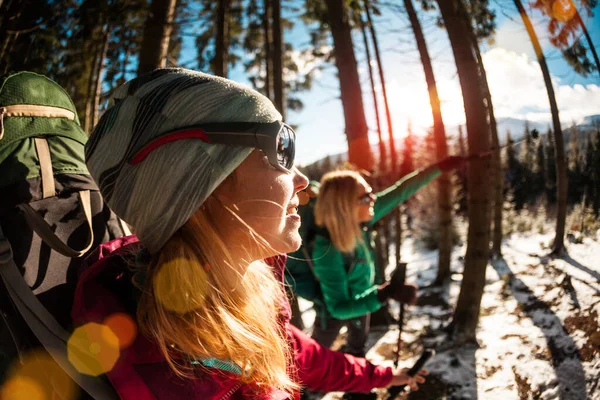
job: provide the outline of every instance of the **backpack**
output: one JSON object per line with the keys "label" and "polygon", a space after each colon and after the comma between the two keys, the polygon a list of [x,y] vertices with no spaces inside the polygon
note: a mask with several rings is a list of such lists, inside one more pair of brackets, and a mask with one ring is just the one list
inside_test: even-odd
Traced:
{"label": "backpack", "polygon": [[[88,137],[81,129],[74,104],[66,92],[57,84],[44,76],[29,72],[17,72],[0,77],[0,313],[0,382],[8,392],[16,388],[12,373],[16,371],[42,385],[48,397],[71,400],[78,391],[81,398],[112,399],[119,396],[105,380],[78,373],[69,360],[76,358],[85,360],[90,350],[81,348],[72,340],[67,346],[72,330],[71,311],[78,273],[86,256],[101,243],[129,233],[127,227],[106,206],[85,164],[84,147]],[[68,390],[56,383],[62,379],[72,390]]]}

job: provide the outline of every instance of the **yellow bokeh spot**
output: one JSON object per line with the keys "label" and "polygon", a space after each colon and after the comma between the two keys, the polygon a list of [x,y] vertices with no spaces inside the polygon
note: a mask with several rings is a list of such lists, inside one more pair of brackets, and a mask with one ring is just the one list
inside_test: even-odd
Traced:
{"label": "yellow bokeh spot", "polygon": [[34,350],[24,356],[21,364],[17,360],[8,373],[7,378],[0,388],[0,399],[5,400],[49,400],[57,398],[58,393],[61,399],[72,400],[76,398],[79,389],[66,373],[45,350]]}
{"label": "yellow bokeh spot", "polygon": [[557,20],[562,22],[566,22],[570,20],[575,16],[576,10],[575,6],[571,0],[555,0],[552,6],[553,17]]}
{"label": "yellow bokeh spot", "polygon": [[80,373],[93,376],[98,376],[108,372],[113,368],[120,355],[119,340],[116,334],[106,325],[95,323],[89,323],[76,329],[67,344],[69,361]]}
{"label": "yellow bokeh spot", "polygon": [[168,310],[181,314],[187,313],[202,306],[204,300],[208,292],[210,286],[208,276],[203,266],[197,265],[183,258],[178,258],[162,265],[157,273],[154,277],[153,285],[154,293],[159,302]]}
{"label": "yellow bokeh spot", "polygon": [[49,398],[44,392],[43,387],[33,379],[23,376],[16,376],[6,381],[0,392],[0,398],[4,400],[44,400]]}
{"label": "yellow bokeh spot", "polygon": [[97,343],[92,343],[90,346],[90,352],[95,355],[99,353],[100,353],[101,349],[100,345]]}

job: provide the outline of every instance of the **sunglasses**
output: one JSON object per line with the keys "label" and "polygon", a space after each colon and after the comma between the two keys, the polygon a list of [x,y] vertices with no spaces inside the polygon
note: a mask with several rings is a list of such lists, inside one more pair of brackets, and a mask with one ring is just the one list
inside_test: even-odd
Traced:
{"label": "sunglasses", "polygon": [[365,193],[358,198],[358,204],[361,205],[367,205],[376,200],[377,198],[375,194],[371,192],[366,192],[368,193]]}
{"label": "sunglasses", "polygon": [[280,121],[268,123],[233,122],[229,123],[210,123],[194,125],[168,132],[157,138],[145,146],[130,159],[129,163],[134,165],[142,161],[155,149],[167,143],[181,139],[198,138],[208,143],[233,145],[245,147],[257,148],[264,152],[272,166],[285,172],[290,172],[294,165],[295,153],[295,132],[290,126]]}

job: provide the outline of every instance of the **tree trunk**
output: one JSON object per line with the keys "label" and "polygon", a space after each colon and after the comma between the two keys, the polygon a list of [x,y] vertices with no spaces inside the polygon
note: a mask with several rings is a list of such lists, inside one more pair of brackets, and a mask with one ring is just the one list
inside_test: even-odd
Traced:
{"label": "tree trunk", "polygon": [[[485,283],[485,276],[489,253],[490,219],[490,161],[485,158],[476,158],[469,163],[468,170],[469,187],[468,210],[469,219],[468,240],[462,284],[453,320],[455,341],[459,343],[475,340],[481,300]],[[455,60],[463,97],[470,155],[489,150],[490,138],[484,92],[481,86],[481,72],[469,38],[473,36],[471,23],[466,17],[461,0],[438,0],[437,2],[449,37]]]}
{"label": "tree trunk", "polygon": [[351,29],[344,0],[326,0],[328,20],[333,38],[336,65],[340,82],[341,99],[344,112],[346,134],[348,142],[348,160],[359,168],[368,171],[373,171],[373,158],[371,152],[360,83],[351,35]]}
{"label": "tree trunk", "polygon": [[368,0],[364,0],[364,5],[371,34],[373,42],[376,59],[378,66],[383,97],[387,123],[389,140],[391,169],[393,177],[397,178],[396,174],[398,173],[399,167],[395,143],[395,139],[393,133],[393,129],[391,117],[391,113],[387,96],[386,81],[384,77],[383,65],[381,59],[377,36],[371,16]]}
{"label": "tree trunk", "polygon": [[283,65],[284,58],[283,49],[283,32],[281,22],[281,0],[271,0],[272,4],[273,24],[272,28],[273,42],[273,77],[274,103],[276,107],[281,114],[284,120],[286,119],[286,102]]}
{"label": "tree trunk", "polygon": [[[503,231],[502,227],[503,221],[504,193],[504,173],[501,160],[501,154],[499,150],[495,150],[492,154],[492,164],[494,188],[493,189],[493,217],[492,247],[491,252],[493,258],[502,258],[502,253],[501,247],[502,245]],[[478,46],[475,50],[482,69],[483,82],[486,93],[486,100],[488,108],[489,119],[491,131],[491,140],[493,148],[498,149],[500,145],[497,130],[497,123],[495,117],[491,95],[488,84],[485,70],[481,61],[481,56]]]}
{"label": "tree trunk", "polygon": [[377,95],[375,88],[375,83],[372,65],[371,64],[371,57],[366,28],[365,24],[361,16],[359,14],[358,18],[360,21],[361,29],[367,60],[369,75],[373,99],[374,113],[375,113],[377,130],[379,143],[379,173],[384,174],[387,170],[386,166],[387,160],[386,148],[383,140],[379,110]]}
{"label": "tree trunk", "polygon": [[150,13],[146,19],[139,57],[138,76],[166,66],[166,59],[175,11],[176,0],[152,0],[150,7]]}
{"label": "tree trunk", "polygon": [[229,22],[230,14],[229,16],[230,0],[219,0],[217,7],[216,35],[215,46],[215,55],[213,59],[213,70],[216,76],[228,77],[228,55],[229,45],[228,41],[229,35]]}
{"label": "tree trunk", "polygon": [[[414,33],[424,72],[428,89],[433,121],[433,131],[436,147],[436,159],[441,160],[448,156],[447,143],[436,82],[430,58],[420,22],[415,11],[412,0],[404,0],[404,4]],[[440,229],[439,256],[438,269],[435,284],[442,284],[450,279],[450,267],[452,247],[452,196],[450,184],[450,175],[444,172],[438,181],[438,208]]]}
{"label": "tree trunk", "polygon": [[110,36],[110,31],[111,29],[109,25],[107,25],[104,32],[103,36],[103,43],[98,55],[95,83],[95,88],[93,94],[92,114],[91,115],[92,117],[90,129],[94,127],[98,120],[98,114],[101,94],[102,92],[102,76],[104,68],[104,61],[107,54]]}
{"label": "tree trunk", "polygon": [[564,252],[564,240],[566,219],[567,199],[567,175],[564,142],[556,99],[547,63],[537,36],[529,18],[520,0],[513,0],[523,21],[535,51],[538,62],[541,68],[548,95],[551,111],[555,143],[556,172],[557,178],[557,210],[556,233],[552,248],[552,253],[557,256],[561,256]]}
{"label": "tree trunk", "polygon": [[577,21],[581,27],[589,47],[594,59],[598,73],[600,73],[600,60],[597,53],[596,49],[590,36],[586,26],[581,17],[581,16],[577,10],[575,16],[577,20]]}
{"label": "tree trunk", "polygon": [[[493,209],[493,217],[492,248],[491,253],[494,258],[499,258],[502,256],[501,251],[502,238],[503,234],[502,229],[502,217],[504,198],[503,194],[504,186],[503,171],[501,163],[500,151],[496,150],[492,153],[493,189],[493,195],[492,199]],[[486,105],[488,110],[492,148],[499,149],[499,140],[497,131],[497,127],[491,94],[489,88],[486,71],[482,59],[481,54],[477,40],[474,33],[471,38],[474,53],[480,66],[481,76],[481,83],[485,96]]]}
{"label": "tree trunk", "polygon": [[264,0],[263,27],[264,32],[265,60],[265,94],[269,99],[273,100],[274,97],[272,91],[273,86],[272,83],[273,76],[272,41],[273,43],[271,26],[272,10],[271,0]]}
{"label": "tree trunk", "polygon": [[90,65],[90,69],[87,86],[87,90],[85,98],[85,111],[83,125],[84,131],[89,135],[93,126],[94,110],[94,105],[95,91],[97,86],[96,81],[98,75],[96,71],[99,61],[99,52],[100,44],[95,41],[91,45],[93,48],[93,57]]}
{"label": "tree trunk", "polygon": [[[493,164],[495,175],[495,182],[493,206],[493,221],[492,244],[492,256],[496,258],[502,258],[503,221],[504,193],[504,171],[500,151],[494,151],[493,156]],[[495,148],[499,148],[499,142],[497,130],[497,125],[493,111],[490,114],[490,123],[492,131],[492,146]]]}

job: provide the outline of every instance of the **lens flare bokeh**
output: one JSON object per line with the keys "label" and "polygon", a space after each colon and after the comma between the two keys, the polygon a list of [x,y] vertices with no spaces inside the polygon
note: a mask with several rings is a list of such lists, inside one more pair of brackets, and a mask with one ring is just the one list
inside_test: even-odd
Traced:
{"label": "lens flare bokeh", "polygon": [[22,363],[17,359],[8,373],[7,378],[0,388],[0,399],[5,400],[49,400],[57,398],[58,393],[63,400],[74,400],[79,392],[78,386],[45,350],[41,349],[35,349],[28,353],[22,358]]}

